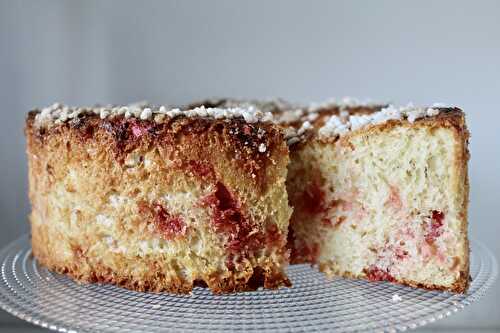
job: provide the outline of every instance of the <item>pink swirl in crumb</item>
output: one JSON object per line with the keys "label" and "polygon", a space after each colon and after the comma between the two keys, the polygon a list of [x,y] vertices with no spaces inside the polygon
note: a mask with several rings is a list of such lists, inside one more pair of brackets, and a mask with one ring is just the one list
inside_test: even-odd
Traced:
{"label": "pink swirl in crumb", "polygon": [[163,239],[167,240],[171,240],[185,235],[187,230],[187,226],[184,221],[180,215],[171,214],[162,204],[158,203],[149,204],[142,201],[139,205],[139,211],[143,214],[148,217],[147,219],[148,223],[153,223],[155,230]]}
{"label": "pink swirl in crumb", "polygon": [[440,237],[443,233],[443,229],[444,221],[445,216],[444,213],[436,210],[433,210],[432,212],[430,224],[428,224],[425,237],[426,241],[430,243],[434,242],[436,238]]}
{"label": "pink swirl in crumb", "polygon": [[228,269],[233,270],[237,268],[235,264],[242,263],[246,258],[250,258],[257,251],[265,247],[278,249],[283,248],[286,240],[276,224],[272,223],[264,227],[252,223],[251,219],[245,212],[238,199],[229,190],[222,182],[216,182],[214,191],[207,196],[201,199],[200,204],[203,207],[209,207],[211,210],[213,228],[216,232],[224,235],[227,240],[225,246],[228,252],[228,259],[226,265]]}
{"label": "pink swirl in crumb", "polygon": [[325,194],[320,185],[318,181],[312,181],[302,194],[302,204],[304,208],[304,211],[311,215],[315,215],[321,213],[325,211],[325,207],[324,202],[325,198]]}
{"label": "pink swirl in crumb", "polygon": [[402,202],[398,188],[394,186],[390,186],[390,192],[387,201],[388,204],[397,211],[399,211],[403,208]]}

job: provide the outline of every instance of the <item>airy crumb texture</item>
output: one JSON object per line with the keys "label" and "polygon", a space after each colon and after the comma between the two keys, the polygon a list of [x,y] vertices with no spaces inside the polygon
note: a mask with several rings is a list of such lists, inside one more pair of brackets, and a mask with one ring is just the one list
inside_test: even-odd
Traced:
{"label": "airy crumb texture", "polygon": [[[401,118],[396,112],[393,118],[379,122],[370,122],[335,136],[324,136],[318,131],[327,120],[312,127],[297,144],[293,144],[287,184],[291,204],[295,209],[290,223],[289,244],[292,250],[291,261],[297,263],[309,262],[317,265],[326,275],[389,281],[411,286],[464,293],[468,289],[469,265],[469,247],[467,235],[468,182],[467,178],[468,136],[463,113],[455,108],[423,109],[422,114],[410,113]],[[373,119],[378,110],[373,109],[365,119]]]}
{"label": "airy crumb texture", "polygon": [[155,112],[144,107],[136,116],[128,116],[125,108],[114,115],[98,112],[81,112],[59,122],[63,108],[54,107],[61,112],[54,118],[55,111],[30,112],[26,124],[27,149],[29,165],[29,194],[32,205],[31,220],[33,253],[40,263],[55,271],[66,274],[81,282],[98,282],[115,284],[138,291],[165,291],[177,293],[189,293],[195,285],[206,285],[215,293],[253,290],[259,287],[274,288],[291,285],[284,272],[288,262],[288,251],[285,247],[291,210],[289,206],[285,184],[289,159],[287,147],[281,129],[269,123],[247,121],[243,113],[237,117],[195,116],[163,116],[160,122],[155,119]]}

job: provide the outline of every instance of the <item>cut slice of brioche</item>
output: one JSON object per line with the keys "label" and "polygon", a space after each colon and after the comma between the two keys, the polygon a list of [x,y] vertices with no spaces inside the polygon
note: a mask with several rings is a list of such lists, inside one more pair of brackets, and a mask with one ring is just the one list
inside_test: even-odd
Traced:
{"label": "cut slice of brioche", "polygon": [[288,251],[285,247],[291,210],[288,204],[285,183],[289,159],[287,147],[280,128],[264,120],[265,116],[255,110],[215,109],[198,109],[193,111],[117,108],[72,109],[56,105],[48,109],[29,113],[26,124],[27,150],[29,166],[29,194],[32,205],[31,220],[33,253],[40,263],[50,269],[70,276],[77,281],[111,283],[139,291],[165,291],[179,293],[189,293],[195,285],[206,285],[215,293],[251,290],[261,287],[274,288],[290,284],[284,272],[288,262]]}
{"label": "cut slice of brioche", "polygon": [[[292,250],[291,259],[293,263],[314,263],[329,276],[338,276],[389,281],[412,286],[463,293],[467,290],[469,273],[469,248],[467,234],[467,215],[468,193],[467,168],[468,153],[467,146],[468,134],[463,113],[457,108],[428,109],[428,114],[421,110],[408,110],[403,113],[387,109],[379,115],[380,106],[358,109],[344,108],[342,117],[339,109],[327,110],[326,116],[318,117],[291,141],[291,156],[287,184],[290,202],[294,209],[290,225],[289,246]],[[293,126],[305,128],[302,122],[296,122]]]}

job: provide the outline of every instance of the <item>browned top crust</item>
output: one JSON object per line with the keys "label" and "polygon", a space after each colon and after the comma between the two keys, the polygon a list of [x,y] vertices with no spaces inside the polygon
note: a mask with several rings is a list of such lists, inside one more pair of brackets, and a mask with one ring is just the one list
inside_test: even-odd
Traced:
{"label": "browned top crust", "polygon": [[[463,113],[459,108],[441,107],[421,108],[410,106],[396,108],[391,105],[354,103],[345,104],[327,103],[317,106],[299,106],[279,100],[266,101],[226,99],[211,99],[187,105],[184,110],[147,107],[141,108],[131,106],[130,111],[127,107],[99,108],[70,108],[57,104],[33,113],[35,127],[49,128],[54,125],[69,122],[72,127],[80,128],[87,118],[100,118],[107,127],[117,133],[120,142],[119,146],[123,146],[124,136],[124,129],[131,127],[137,133],[143,131],[151,135],[157,135],[158,128],[155,124],[171,123],[174,118],[208,118],[205,122],[220,119],[230,120],[239,119],[249,124],[257,122],[273,122],[280,125],[285,131],[285,138],[289,146],[294,145],[312,138],[319,138],[324,141],[334,139],[343,134],[374,125],[383,127],[391,123],[402,121],[419,122],[428,119],[440,119],[451,118]],[[256,148],[264,152],[268,148],[263,141]],[[252,146],[251,138],[243,137],[244,142],[248,145]],[[204,122],[187,120],[186,123],[199,124]],[[137,134],[125,138],[136,138]],[[131,122],[134,126],[127,126]]]}
{"label": "browned top crust", "polygon": [[193,109],[183,109],[141,104],[133,104],[121,106],[114,106],[72,107],[58,103],[53,104],[40,110],[36,110],[35,121],[35,125],[39,127],[50,127],[77,118],[81,118],[90,115],[98,115],[102,119],[120,117],[131,118],[131,117],[143,120],[153,120],[156,122],[162,122],[165,118],[188,117],[199,117],[219,119],[226,119],[243,118],[247,123],[264,122],[272,121],[272,114],[269,112],[264,112],[250,104],[240,107],[240,106],[221,108],[206,108],[204,105]]}
{"label": "browned top crust", "polygon": [[464,113],[461,109],[454,107],[433,107],[429,108],[413,107],[394,108],[393,106],[384,107],[380,106],[361,106],[357,107],[337,108],[327,110],[323,113],[316,113],[314,117],[310,117],[311,114],[302,115],[299,121],[296,120],[288,122],[289,127],[286,136],[289,146],[295,145],[296,146],[313,139],[317,139],[321,141],[335,141],[344,136],[348,136],[352,133],[362,131],[367,133],[373,128],[382,129],[392,127],[398,124],[417,125],[429,122],[439,124],[448,123],[464,117]]}
{"label": "browned top crust", "polygon": [[[267,186],[265,181],[266,175],[266,164],[275,163],[276,154],[283,155],[288,153],[284,140],[284,136],[280,127],[271,123],[256,122],[248,124],[243,118],[219,119],[199,117],[181,117],[171,118],[167,117],[161,122],[119,116],[102,119],[97,115],[87,114],[50,127],[35,126],[35,118],[39,111],[30,111],[26,120],[26,135],[32,137],[41,145],[51,137],[61,135],[85,142],[92,140],[96,140],[101,144],[107,145],[118,163],[123,163],[128,153],[140,147],[144,149],[148,147],[159,146],[171,149],[176,154],[186,154],[187,159],[198,159],[202,161],[215,159],[217,154],[221,154],[235,162],[237,166],[255,182],[257,189],[264,191]],[[212,151],[214,146],[218,147],[219,151]],[[183,145],[188,139],[191,145]],[[189,151],[185,151],[189,146],[193,147]]]}

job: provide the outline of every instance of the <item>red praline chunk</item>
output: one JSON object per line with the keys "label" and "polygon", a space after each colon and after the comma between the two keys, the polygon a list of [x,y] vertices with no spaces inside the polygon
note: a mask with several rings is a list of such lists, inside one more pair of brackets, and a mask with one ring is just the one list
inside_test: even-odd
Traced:
{"label": "red praline chunk", "polygon": [[302,194],[302,204],[305,210],[308,214],[313,215],[321,213],[325,211],[324,202],[325,198],[325,194],[318,182],[312,182],[306,189]]}
{"label": "red praline chunk", "polygon": [[427,232],[425,236],[426,241],[428,242],[432,242],[437,238],[442,235],[443,231],[444,219],[445,216],[444,213],[433,209],[431,217],[431,221],[427,228]]}
{"label": "red praline chunk", "polygon": [[186,225],[181,217],[177,215],[171,215],[162,204],[153,204],[154,222],[155,226],[161,235],[166,239],[172,239],[177,237],[185,235],[186,231]]}
{"label": "red praline chunk", "polygon": [[365,273],[367,277],[368,280],[373,281],[385,281],[394,282],[395,278],[386,270],[380,268],[374,265],[372,265],[367,269],[365,269]]}

